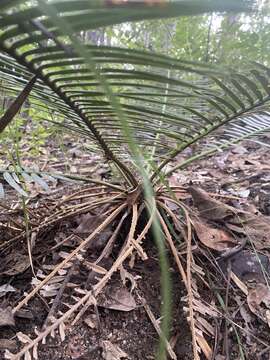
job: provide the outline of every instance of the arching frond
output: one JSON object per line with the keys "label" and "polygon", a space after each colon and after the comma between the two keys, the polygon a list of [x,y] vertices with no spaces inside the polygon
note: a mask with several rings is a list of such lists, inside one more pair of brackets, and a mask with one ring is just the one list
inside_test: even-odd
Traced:
{"label": "arching frond", "polygon": [[[126,164],[118,158],[130,160],[127,149],[127,135],[123,128],[123,119],[132,133],[135,142],[145,151],[153,147],[157,148],[165,160],[158,167],[159,171],[175,156],[182,150],[225,124],[243,118],[258,122],[258,115],[267,107],[269,99],[269,69],[257,64],[247,66],[244,72],[239,74],[228,69],[220,70],[217,66],[175,59],[162,55],[137,50],[81,44],[79,48],[75,42],[76,38],[80,43],[79,35],[80,31],[127,21],[134,21],[148,18],[165,17],[200,13],[217,10],[222,11],[229,10],[240,11],[250,6],[250,2],[241,1],[233,2],[205,1],[178,1],[166,3],[162,1],[140,2],[135,3],[107,1],[70,1],[39,2],[45,6],[26,6],[20,10],[15,10],[7,5],[1,13],[0,24],[2,31],[0,37],[0,48],[5,55],[0,56],[0,72],[5,78],[5,86],[24,85],[34,73],[38,79],[32,95],[34,106],[46,108],[48,113],[52,112],[65,117],[68,129],[77,129],[82,135],[87,135],[101,147],[106,158],[113,161],[126,173],[131,184],[136,185],[135,181]],[[51,9],[59,16],[59,25],[52,14]],[[69,34],[64,33],[63,25],[68,24]],[[48,6],[50,11],[42,11]]]}

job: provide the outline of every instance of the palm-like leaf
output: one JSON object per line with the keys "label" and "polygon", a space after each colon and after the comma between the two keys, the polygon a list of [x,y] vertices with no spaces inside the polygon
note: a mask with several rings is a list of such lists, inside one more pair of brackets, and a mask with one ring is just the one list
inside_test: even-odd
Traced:
{"label": "palm-like leaf", "polygon": [[[269,99],[269,69],[257,64],[242,74],[237,74],[230,70],[222,71],[213,66],[174,59],[165,56],[134,50],[88,45],[76,47],[73,34],[68,40],[61,25],[68,23],[71,33],[122,22],[153,18],[193,14],[216,10],[240,10],[249,2],[231,2],[205,1],[178,1],[167,3],[160,1],[152,1],[156,6],[145,5],[141,2],[131,4],[113,5],[114,1],[70,1],[51,1],[49,8],[59,13],[59,27],[52,12],[41,11],[48,8],[48,4],[41,1],[41,7],[29,6],[20,11],[10,14],[12,4],[24,2],[10,1],[1,15],[0,24],[2,31],[0,38],[0,49],[10,56],[2,55],[0,61],[0,70],[5,77],[6,86],[24,84],[35,73],[39,79],[32,94],[34,104],[39,107],[45,106],[49,114],[60,115],[67,119],[66,126],[70,129],[78,131],[94,140],[103,150],[107,159],[112,160],[127,174],[131,183],[135,184],[134,179],[128,168],[118,157],[127,158],[127,134],[123,129],[123,117],[136,142],[143,148],[154,146],[162,151],[165,160],[160,164],[159,170],[183,149],[227,123],[241,118],[254,120],[258,113],[264,111]],[[47,39],[47,46],[42,44]]]}
{"label": "palm-like leaf", "polygon": [[[270,133],[270,114],[267,112],[262,112],[257,115],[253,113],[250,119],[247,115],[247,117],[242,118],[233,122],[229,127],[224,129],[223,136],[215,137],[208,142],[208,146],[200,152],[193,156],[186,159],[182,162],[172,167],[166,172],[166,176],[170,175],[177,170],[185,167],[194,161],[204,158],[208,156],[211,156],[217,152],[227,149],[233,145],[247,139],[251,139],[258,136],[266,133]],[[260,141],[254,140],[256,142],[265,146],[269,146],[269,144]]]}

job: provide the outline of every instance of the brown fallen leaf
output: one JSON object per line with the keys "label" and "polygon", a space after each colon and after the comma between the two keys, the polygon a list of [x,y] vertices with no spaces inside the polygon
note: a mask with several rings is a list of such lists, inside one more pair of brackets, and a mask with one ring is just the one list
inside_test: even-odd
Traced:
{"label": "brown fallen leaf", "polygon": [[78,219],[77,218],[78,224],[78,225],[76,229],[75,228],[74,233],[79,234],[88,234],[94,231],[96,227],[98,227],[105,219],[104,217],[97,215],[93,215],[90,213],[86,213],[88,214],[84,214],[80,215]]}
{"label": "brown fallen leaf", "polygon": [[270,328],[270,290],[266,285],[262,284],[258,284],[257,283],[256,288],[250,290],[247,297],[247,302],[250,309],[255,315],[266,323],[267,323]]}
{"label": "brown fallen leaf", "polygon": [[34,315],[31,310],[27,309],[21,309],[17,311],[15,315],[17,317],[30,320],[34,320]]}
{"label": "brown fallen leaf", "polygon": [[123,358],[128,358],[128,356],[119,346],[114,344],[107,340],[103,340],[105,341],[102,341],[102,346],[103,350],[102,355],[104,359],[105,360],[120,360]]}
{"label": "brown fallen leaf", "polygon": [[239,309],[239,312],[241,316],[244,321],[243,330],[244,328],[247,335],[246,340],[247,338],[247,344],[251,345],[254,344],[254,340],[251,334],[253,333],[254,329],[252,324],[254,319],[249,309],[243,304],[243,300],[241,296],[236,295],[234,298],[238,306],[236,312],[235,310],[232,316],[232,319],[234,319]]}
{"label": "brown fallen leaf", "polygon": [[[233,255],[230,259],[232,272],[239,278],[242,282],[247,283],[251,281],[254,281],[258,283],[265,283],[265,277],[264,272],[269,274],[270,268],[270,264],[269,259],[266,255],[253,253],[249,250],[242,250],[242,251]],[[220,267],[225,273],[227,266],[227,262],[221,259],[219,262]]]}
{"label": "brown fallen leaf", "polygon": [[15,322],[13,312],[12,314],[12,309],[9,305],[8,307],[0,307],[0,327],[5,326],[15,326]]}
{"label": "brown fallen leaf", "polygon": [[6,349],[13,352],[17,351],[17,344],[16,340],[12,339],[7,339],[3,338],[1,339],[0,340],[0,350],[6,350]]}
{"label": "brown fallen leaf", "polygon": [[191,193],[194,205],[200,212],[200,216],[206,219],[211,220],[223,220],[229,216],[235,213],[236,209],[225,204],[217,200],[213,199],[204,191],[194,186],[192,186],[187,190]]}
{"label": "brown fallen leaf", "polygon": [[270,244],[270,217],[264,216],[260,214],[259,215],[249,212],[236,209],[210,197],[206,192],[193,186],[189,188],[189,190],[192,196],[194,204],[198,209],[202,218],[213,221],[223,221],[226,228],[238,234],[242,234],[248,238],[258,250],[269,248]]}
{"label": "brown fallen leaf", "polygon": [[[106,216],[98,215],[93,215],[89,213],[80,216],[77,221],[78,221],[78,225],[76,229],[75,228],[74,233],[79,235],[80,236],[87,236],[90,234],[105,220]],[[108,230],[104,231],[97,236],[89,245],[89,249],[99,250],[103,248],[112,234],[112,230],[110,229],[106,229]]]}
{"label": "brown fallen leaf", "polygon": [[246,235],[251,242],[252,242],[256,249],[260,250],[270,247],[270,217],[244,212],[240,212],[236,215],[227,224],[226,222],[226,226],[235,232],[241,234]]}
{"label": "brown fallen leaf", "polygon": [[92,329],[98,328],[98,319],[96,314],[91,314],[85,318],[84,321],[87,326]]}
{"label": "brown fallen leaf", "polygon": [[195,229],[197,235],[200,241],[206,246],[212,249],[219,251],[224,251],[229,249],[233,247],[239,243],[227,232],[221,229],[214,228],[200,221],[194,220],[192,220],[193,225]]}
{"label": "brown fallen leaf", "polygon": [[11,253],[6,257],[4,262],[3,263],[3,268],[2,265],[3,271],[0,270],[0,274],[4,274],[9,276],[13,276],[21,273],[28,269],[30,266],[29,256],[27,255],[23,255],[18,252],[15,254],[16,253]]}
{"label": "brown fallen leaf", "polygon": [[137,306],[134,298],[131,293],[130,293],[126,287],[110,287],[106,289],[106,294],[103,294],[97,301],[97,305],[105,308],[115,310],[122,311],[126,312],[134,310]]}
{"label": "brown fallen leaf", "polygon": [[15,292],[17,291],[14,287],[7,283],[8,284],[4,284],[0,286],[0,297],[2,297],[6,295],[7,293],[11,292]]}

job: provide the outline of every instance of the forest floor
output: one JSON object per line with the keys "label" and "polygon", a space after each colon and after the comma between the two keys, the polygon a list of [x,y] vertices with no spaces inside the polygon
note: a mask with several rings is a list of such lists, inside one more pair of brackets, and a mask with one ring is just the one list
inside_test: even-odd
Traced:
{"label": "forest floor", "polygon": [[[153,240],[150,235],[143,246],[148,258],[145,262],[136,258],[124,263],[123,271],[127,280],[125,285],[118,274],[114,275],[97,300],[97,305],[89,308],[73,327],[66,322],[65,339],[61,342],[59,335],[47,338],[46,344],[40,345],[38,349],[39,360],[55,359],[60,360],[78,359],[83,360],[154,359],[159,339],[152,316],[159,320],[161,301],[159,255]],[[71,272],[58,274],[58,282],[53,283],[17,312],[14,320],[10,310],[22,299],[24,293],[30,291],[35,281],[31,268],[25,238],[20,238],[24,223],[21,201],[13,189],[4,184],[5,195],[0,204],[0,247],[1,251],[0,278],[0,359],[4,359],[4,352],[7,348],[12,353],[17,353],[21,346],[16,335],[21,333],[20,340],[26,335],[35,338],[35,330],[40,330],[45,323],[50,308],[61,287],[61,282],[69,274],[68,284],[58,306],[58,311],[67,311],[65,304],[76,302],[76,295],[71,291],[77,286],[89,286],[89,264],[96,258],[109,235],[100,235],[91,249],[87,250],[86,263],[80,264],[78,259]],[[203,189],[216,199],[236,208],[256,215],[270,216],[270,174],[269,149],[251,141],[246,141],[210,158],[196,162],[191,166],[173,175],[170,180],[171,185],[185,188],[191,184]],[[261,301],[252,301],[239,281],[239,289],[235,285],[223,310],[231,321],[229,325],[219,317],[212,319],[206,314],[207,321],[211,324],[205,337],[214,351],[213,359],[224,360],[230,354],[229,359],[270,359],[270,296],[265,289]],[[71,234],[77,234],[78,238],[85,238],[93,230],[95,213],[91,215],[83,214],[68,218],[32,236],[32,256],[35,272],[41,279],[79,242],[69,241]],[[82,142],[72,141],[67,135],[60,150],[50,141],[38,156],[32,154],[26,143],[23,149],[22,163],[29,168],[34,161],[44,171],[62,171],[106,180],[111,176],[111,169],[98,156],[86,153]],[[169,252],[171,278],[172,318],[170,346],[178,359],[189,360],[193,359],[191,336],[183,301],[186,291]],[[61,201],[85,188],[86,194],[96,190],[94,186],[48,179],[49,191],[33,183],[29,189],[31,196],[27,204],[31,225],[43,218],[52,215],[54,210],[61,207]],[[228,288],[222,278],[217,276],[219,283],[212,284],[213,288],[201,285],[200,294],[205,303],[212,304],[215,293],[228,295]],[[120,235],[111,254],[101,265],[106,269],[110,268],[115,255],[123,243],[124,234]],[[212,265],[202,257],[200,265],[207,279]],[[260,253],[266,269],[270,269],[266,245]],[[243,270],[244,265],[239,264],[239,259],[245,259],[247,249],[243,249],[237,254],[236,265]],[[186,191],[182,200],[189,206],[193,205],[191,195]],[[262,284],[258,268],[252,272],[260,278],[257,283]],[[82,198],[78,197],[71,205],[81,204]],[[210,249],[214,259],[218,256],[216,249]],[[266,235],[265,242],[270,244],[270,238]],[[270,142],[265,136],[263,141]],[[176,162],[184,160],[179,157]]]}

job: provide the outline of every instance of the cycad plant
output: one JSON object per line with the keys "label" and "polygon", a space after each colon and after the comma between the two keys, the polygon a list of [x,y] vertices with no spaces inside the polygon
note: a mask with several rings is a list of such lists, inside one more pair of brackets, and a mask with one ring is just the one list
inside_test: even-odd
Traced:
{"label": "cycad plant", "polygon": [[[0,131],[4,130],[17,113],[26,99],[30,96],[32,106],[42,110],[46,121],[54,123],[60,118],[59,126],[84,136],[119,172],[122,179],[121,184],[107,183],[94,179],[86,179],[104,190],[101,200],[98,195],[86,206],[63,214],[60,210],[39,226],[39,230],[60,220],[107,204],[103,220],[92,234],[75,249],[12,310],[14,314],[23,306],[57,273],[86,249],[96,236],[116,219],[119,225],[101,254],[105,254],[120,231],[124,219],[129,215],[130,225],[125,242],[113,266],[90,291],[86,291],[76,303],[66,312],[52,321],[34,340],[30,340],[17,355],[6,355],[13,359],[36,354],[38,343],[58,328],[62,338],[65,322],[72,316],[76,315],[75,320],[90,306],[112,276],[132,253],[137,253],[140,258],[145,259],[143,240],[152,227],[159,250],[162,272],[162,285],[164,301],[164,314],[168,314],[168,276],[164,247],[166,242],[173,255],[189,296],[189,315],[194,347],[194,358],[198,360],[198,348],[209,354],[202,333],[196,330],[193,307],[193,291],[191,281],[191,224],[187,208],[175,196],[175,188],[169,188],[167,181],[170,174],[197,158],[227,147],[231,144],[270,129],[268,108],[270,69],[259,63],[246,63],[242,72],[207,64],[176,59],[165,55],[130,49],[85,44],[80,41],[80,32],[120,23],[150,19],[191,15],[217,11],[252,11],[252,3],[248,1],[181,0],[169,2],[160,0],[142,1],[88,0],[23,1],[19,0],[2,0],[0,16],[0,71],[4,88],[18,95],[13,104],[0,119]],[[171,165],[176,156],[191,145],[211,134],[224,127],[210,147],[181,164]],[[187,269],[183,267],[180,257],[173,241],[174,231],[181,233],[186,242],[187,250]],[[18,177],[5,171],[4,175],[9,184],[18,189]],[[25,177],[38,176],[32,171],[19,168],[15,171]],[[178,218],[167,205],[170,200],[180,209]],[[148,216],[142,230],[138,225],[141,216],[145,217],[147,212]],[[168,322],[164,316],[163,332],[167,334]],[[167,347],[166,342],[161,341],[161,350]],[[173,227],[168,223],[169,217]]]}

